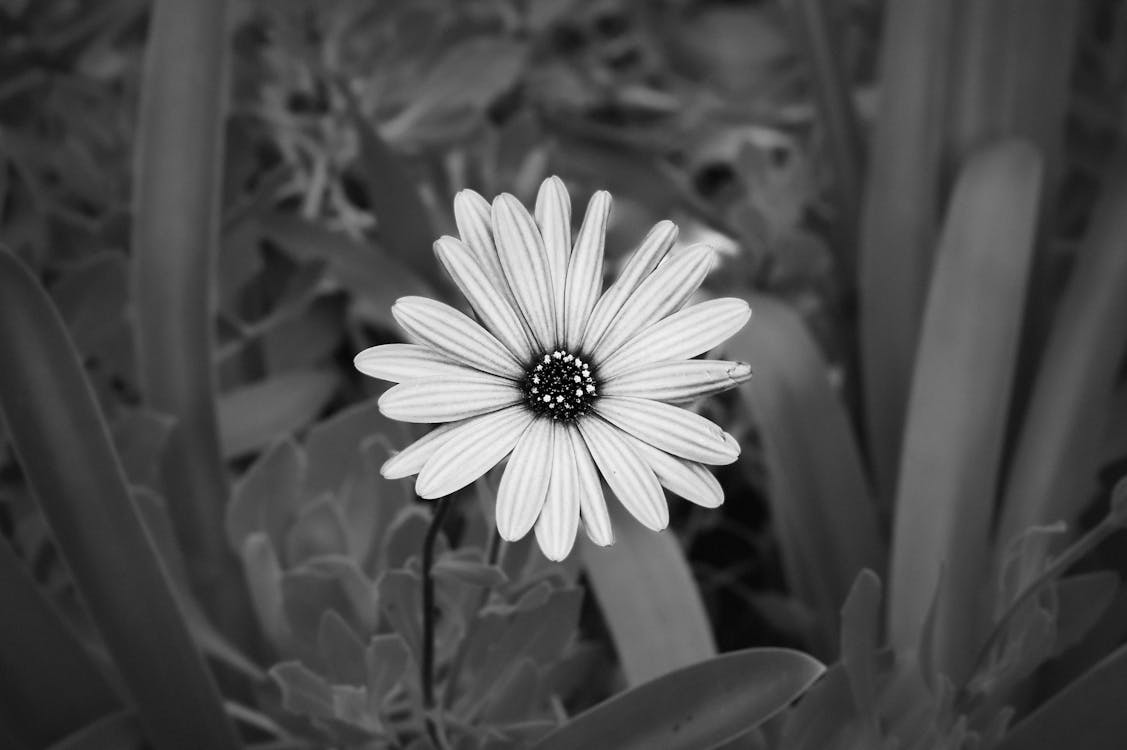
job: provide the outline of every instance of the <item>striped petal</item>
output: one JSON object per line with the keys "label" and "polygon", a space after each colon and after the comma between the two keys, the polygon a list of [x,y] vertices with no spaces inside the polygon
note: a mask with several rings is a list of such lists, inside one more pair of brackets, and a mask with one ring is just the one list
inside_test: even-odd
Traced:
{"label": "striped petal", "polygon": [[433,452],[419,474],[415,487],[416,494],[423,499],[432,499],[448,495],[466,486],[477,479],[503,459],[513,448],[533,418],[531,413],[520,404],[499,411],[465,421],[452,429]]}
{"label": "striped petal", "polygon": [[576,463],[568,433],[571,429],[558,423],[551,423],[554,434],[550,481],[548,486],[546,499],[535,526],[536,538],[545,556],[552,561],[560,561],[567,557],[573,547],[578,527],[580,515],[579,484]]}
{"label": "striped petal", "polygon": [[614,535],[599,476],[591,455],[578,429],[571,427],[565,430],[567,437],[571,444],[577,475],[580,512],[585,530],[591,541],[600,546],[607,546],[614,543]]}
{"label": "striped petal", "polygon": [[636,369],[605,381],[601,385],[601,394],[607,396],[628,396],[672,403],[681,403],[725,391],[751,378],[751,369],[748,364],[740,362],[690,359],[645,364]]}
{"label": "striped petal", "polygon": [[455,421],[494,411],[516,403],[522,398],[522,393],[511,381],[482,373],[465,376],[445,376],[405,382],[394,386],[381,395],[378,402],[379,410],[387,417],[401,421],[419,423],[438,423]]}
{"label": "striped petal", "polygon": [[453,362],[444,355],[425,346],[410,344],[395,343],[375,346],[364,350],[355,356],[354,365],[360,372],[371,377],[396,383],[421,378],[449,375],[461,375],[477,372]]}
{"label": "striped petal", "polygon": [[620,430],[600,419],[587,418],[578,421],[577,425],[590,452],[602,475],[619,500],[638,521],[652,530],[661,530],[667,527],[669,519],[668,506],[658,480],[649,465],[633,450]]}
{"label": "striped petal", "polygon": [[381,475],[387,479],[399,479],[419,473],[429,459],[454,429],[465,423],[460,421],[441,425],[388,459],[380,468]]}
{"label": "striped petal", "polygon": [[546,419],[535,419],[516,445],[500,483],[497,494],[496,511],[496,523],[500,536],[507,541],[515,541],[524,537],[533,526],[545,502],[552,469],[554,439],[553,423]]}
{"label": "striped petal", "polygon": [[690,358],[712,349],[739,331],[752,316],[746,301],[735,298],[723,298],[705,302],[685,308],[651,325],[601,362],[598,369],[600,377],[607,381],[647,363]]}
{"label": "striped petal", "polygon": [[574,351],[579,348],[588,319],[599,297],[602,281],[606,230],[612,203],[610,193],[598,190],[591,198],[571,256],[567,271],[564,306],[564,337],[567,348]]}
{"label": "striped petal", "polygon": [[647,327],[682,306],[699,287],[712,267],[714,251],[706,245],[696,244],[671,255],[640,285],[624,304],[602,338],[596,344],[589,339],[585,342],[589,347],[593,345],[591,356],[597,360],[605,358]]}
{"label": "striped petal", "polygon": [[554,312],[555,328],[557,332],[563,331],[564,309],[564,293],[571,246],[571,202],[565,186],[560,178],[553,176],[543,182],[538,193],[534,211],[535,219],[544,240],[552,282],[555,307]]}
{"label": "striped petal", "polygon": [[583,340],[588,349],[601,338],[625,302],[668,252],[677,238],[678,232],[677,226],[669,221],[661,221],[653,227],[627,262],[619,277],[601,296],[592,311],[583,336]]}
{"label": "striped petal", "polygon": [[456,195],[454,202],[455,218],[460,237],[474,253],[486,274],[494,285],[512,305],[516,302],[505,278],[493,236],[490,202],[473,190],[463,190]]}
{"label": "striped petal", "polygon": [[652,400],[628,397],[601,397],[595,405],[595,411],[616,426],[659,449],[688,460],[711,464],[730,464],[738,458],[740,450],[738,442],[712,422],[694,413],[678,407]]}
{"label": "striped petal", "polygon": [[445,304],[423,297],[410,296],[401,298],[392,306],[392,313],[396,320],[410,336],[444,354],[451,359],[482,371],[516,379],[523,375],[523,369],[512,353],[491,334],[464,314]]}
{"label": "striped petal", "polygon": [[550,352],[556,345],[554,290],[547,254],[542,237],[531,215],[512,195],[502,194],[494,200],[492,214],[495,240],[506,278],[516,298],[517,303],[541,348]]}
{"label": "striped petal", "polygon": [[502,342],[519,361],[529,361],[534,353],[530,339],[522,321],[518,314],[487,276],[479,262],[462,242],[452,237],[444,237],[435,242],[434,248],[438,258],[488,330]]}
{"label": "striped petal", "polygon": [[671,492],[689,501],[706,508],[714,508],[720,506],[724,500],[723,489],[716,477],[702,464],[684,460],[657,449],[647,443],[627,434],[631,445],[655,473],[660,483]]}

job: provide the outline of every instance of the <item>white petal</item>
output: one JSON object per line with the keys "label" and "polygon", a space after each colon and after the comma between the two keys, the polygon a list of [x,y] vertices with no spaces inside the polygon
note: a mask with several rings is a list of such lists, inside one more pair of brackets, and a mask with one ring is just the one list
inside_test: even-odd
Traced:
{"label": "white petal", "polygon": [[563,332],[564,306],[564,292],[571,246],[571,202],[565,186],[560,178],[553,176],[543,182],[538,193],[534,211],[535,219],[544,240],[552,282],[555,306],[555,328],[557,332]]}
{"label": "white petal", "polygon": [[427,298],[410,296],[401,298],[392,306],[392,313],[396,320],[409,335],[444,354],[453,360],[483,371],[516,379],[524,376],[523,368],[511,352],[492,335],[464,314],[449,306]]}
{"label": "white petal", "polygon": [[437,427],[424,436],[389,458],[380,468],[380,472],[383,477],[389,479],[398,479],[413,475],[421,471],[426,462],[447,438],[452,430],[465,422],[454,422]]}
{"label": "white petal", "polygon": [[564,337],[566,347],[573,352],[579,348],[588,319],[599,297],[602,281],[606,229],[612,202],[610,194],[605,191],[598,191],[591,198],[571,256],[567,272],[564,312]]}
{"label": "white petal", "polygon": [[684,460],[657,449],[645,442],[627,434],[631,445],[654,471],[660,483],[670,491],[691,502],[707,508],[714,508],[723,504],[724,494],[720,483],[704,465]]}
{"label": "white petal", "polygon": [[571,429],[558,423],[551,423],[555,434],[553,447],[551,477],[545,502],[535,526],[536,538],[545,556],[552,561],[560,561],[567,557],[573,547],[578,527],[580,515],[579,485],[576,464],[568,434]]}
{"label": "white petal", "polygon": [[492,213],[494,232],[502,267],[519,306],[541,348],[550,352],[556,345],[554,290],[546,250],[538,228],[528,211],[512,195],[502,194],[494,200]]}
{"label": "white petal", "polygon": [[600,393],[606,396],[629,396],[673,403],[681,403],[727,390],[751,378],[751,368],[747,363],[716,360],[703,360],[689,359],[645,364],[633,370],[605,381],[601,384]]}
{"label": "white petal", "polygon": [[397,382],[433,376],[469,374],[475,371],[453,362],[444,355],[425,346],[410,344],[395,343],[374,346],[364,350],[355,356],[354,365],[360,372],[371,377],[392,382]]}
{"label": "white petal", "polygon": [[577,428],[569,426],[566,430],[567,437],[570,442],[577,472],[578,490],[581,515],[586,532],[591,541],[600,546],[607,546],[614,543],[614,535],[599,476],[588,449]]}
{"label": "white petal", "polygon": [[644,363],[690,358],[712,349],[739,331],[752,316],[746,301],[736,298],[723,298],[705,302],[685,308],[653,324],[599,363],[599,377],[606,381],[635,369]]}
{"label": "white petal", "polygon": [[491,207],[488,201],[474,190],[463,190],[456,195],[454,202],[455,217],[460,237],[474,253],[493,285],[512,303],[516,302],[505,278],[492,233]]}
{"label": "white petal", "polygon": [[554,439],[551,419],[535,419],[516,445],[499,485],[496,506],[496,523],[500,537],[508,541],[515,541],[524,537],[533,526],[544,504],[551,475]]}
{"label": "white petal", "polygon": [[522,399],[522,394],[512,381],[483,373],[467,376],[443,376],[405,382],[392,387],[380,396],[378,403],[380,412],[390,418],[405,422],[428,423],[449,422],[464,419],[500,409],[516,403]]}
{"label": "white petal", "polygon": [[518,405],[462,422],[446,434],[425,464],[418,477],[415,487],[416,494],[423,499],[432,499],[448,495],[470,484],[502,460],[512,449],[532,420],[532,414],[522,405]]}
{"label": "white petal", "polygon": [[696,244],[672,254],[652,272],[626,301],[602,338],[596,344],[591,338],[584,341],[596,362],[604,359],[645,328],[681,307],[698,288],[712,267],[714,251],[706,245]]}
{"label": "white petal", "polygon": [[619,277],[599,299],[590,315],[582,340],[589,347],[601,339],[610,323],[619,312],[623,304],[664,257],[675,241],[678,233],[677,226],[669,221],[662,221],[654,226],[628,260]]}
{"label": "white petal", "polygon": [[668,507],[660,485],[654,473],[626,441],[625,437],[617,428],[598,418],[586,418],[577,421],[578,428],[600,471],[619,500],[636,519],[650,529],[659,530],[666,528],[669,520]]}
{"label": "white petal", "polygon": [[712,422],[682,408],[646,399],[626,397],[602,397],[595,403],[596,412],[618,427],[657,448],[689,460],[712,464],[730,464],[738,458],[740,451],[738,442]]}
{"label": "white petal", "polygon": [[523,323],[519,315],[486,275],[478,261],[461,241],[451,237],[444,237],[435,242],[434,249],[438,258],[488,330],[492,333],[521,361],[529,361],[535,353]]}

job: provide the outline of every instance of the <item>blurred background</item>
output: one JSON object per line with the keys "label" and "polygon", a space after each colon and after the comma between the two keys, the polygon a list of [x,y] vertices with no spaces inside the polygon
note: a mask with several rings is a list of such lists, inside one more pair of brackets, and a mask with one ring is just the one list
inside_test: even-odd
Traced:
{"label": "blurred background", "polygon": [[[4,380],[0,407],[0,612],[0,745],[15,747],[218,747],[232,719],[243,742],[264,747],[526,747],[580,709],[716,654],[758,647],[796,648],[831,667],[806,700],[738,741],[759,748],[1048,748],[1078,725],[1077,749],[1123,747],[1127,725],[1110,707],[1127,684],[1127,603],[1118,580],[1127,563],[1110,488],[1127,467],[1127,165],[1121,156],[1127,76],[1127,8],[1121,0],[199,0],[0,0],[0,242],[11,252],[0,288]],[[586,548],[558,567],[521,542],[498,552],[489,535],[488,482],[464,492],[440,544],[438,664],[446,738],[425,731],[418,681],[420,551],[431,515],[406,482],[382,480],[375,469],[420,432],[379,416],[374,401],[383,387],[351,366],[361,348],[400,339],[389,310],[396,297],[417,293],[462,304],[429,250],[437,236],[455,233],[452,197],[464,187],[531,201],[546,176],[564,179],[578,215],[595,189],[615,196],[606,249],[610,276],[658,219],[676,221],[682,243],[709,242],[720,258],[700,295],[746,297],[756,315],[723,355],[752,363],[751,382],[699,408],[741,441],[741,460],[718,471],[727,503],[713,512],[673,499],[671,531],[645,538],[617,519],[620,543],[603,555]],[[185,702],[160,702],[161,682]]]}

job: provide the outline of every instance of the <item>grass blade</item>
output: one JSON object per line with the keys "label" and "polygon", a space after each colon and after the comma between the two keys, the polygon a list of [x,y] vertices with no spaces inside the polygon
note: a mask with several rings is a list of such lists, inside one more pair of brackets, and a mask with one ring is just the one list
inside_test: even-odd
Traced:
{"label": "grass blade", "polygon": [[0,599],[4,602],[5,614],[0,620],[0,714],[7,729],[31,746],[42,747],[51,744],[120,707],[120,703],[104,677],[68,625],[44,596],[7,542],[0,536]]}
{"label": "grass blade", "polygon": [[87,606],[127,686],[149,740],[161,750],[227,749],[240,747],[216,689],[176,604],[167,575],[138,515],[93,392],[58,313],[26,267],[8,251],[0,250],[0,341],[19,355],[0,368],[0,406],[20,463]]}
{"label": "grass blade", "polygon": [[1008,141],[981,152],[962,169],[942,235],[924,321],[908,412],[897,496],[890,577],[889,630],[893,645],[911,651],[919,642],[921,626],[937,586],[941,567],[945,567],[944,587],[935,624],[937,668],[955,680],[962,679],[982,617],[975,615],[982,587],[1000,459],[1037,218],[1041,163],[1037,152],[1025,142]]}
{"label": "grass blade", "polygon": [[856,272],[856,259],[853,254],[862,188],[861,162],[862,156],[861,141],[852,99],[852,88],[848,68],[838,48],[838,41],[824,0],[787,0],[785,5],[793,19],[793,27],[811,65],[815,96],[823,119],[839,198],[841,240],[838,257],[844,277],[852,278]]}
{"label": "grass blade", "polygon": [[666,750],[696,750],[714,747],[751,730],[774,715],[803,693],[824,671],[823,664],[801,653],[784,649],[750,649],[723,655],[682,669],[618,695],[578,716],[533,746],[535,750],[559,750],[600,747],[624,750],[659,748]]}
{"label": "grass blade", "polygon": [[780,536],[787,579],[799,597],[816,610],[817,621],[825,626],[814,646],[817,654],[830,656],[836,650],[838,610],[851,589],[854,579],[864,568],[883,570],[885,556],[876,509],[863,469],[861,457],[845,409],[826,377],[826,364],[800,318],[781,303],[765,296],[750,300],[756,318],[727,345],[730,357],[750,362],[756,375],[741,388],[751,407],[763,444],[771,490],[771,513]]}
{"label": "grass blade", "polygon": [[134,173],[134,210],[132,236],[135,325],[141,390],[147,405],[178,420],[166,450],[165,477],[170,509],[190,567],[189,574],[204,605],[220,625],[233,623],[244,609],[237,570],[223,540],[223,514],[229,490],[219,442],[212,361],[213,329],[212,277],[219,237],[219,213],[228,48],[226,0],[184,3],[177,0],[159,0],[154,3],[141,93],[139,130]]}
{"label": "grass blade", "polygon": [[1127,690],[1127,645],[1114,652],[1019,723],[1001,741],[996,750],[1057,750],[1068,747],[1077,750],[1120,750],[1127,735],[1127,712],[1123,712],[1123,697]]}
{"label": "grass blade", "polygon": [[940,203],[940,161],[943,133],[942,127],[951,4],[932,0],[904,0],[887,4],[880,82],[881,100],[873,129],[862,217],[858,264],[860,335],[868,441],[878,500],[891,497],[899,455],[903,421],[923,304],[930,272]]}
{"label": "grass blade", "polygon": [[611,633],[628,684],[633,686],[716,655],[716,648],[708,618],[700,594],[676,537],[669,533],[655,534],[624,513],[617,503],[609,503],[617,541],[611,547],[600,547],[584,542],[581,546],[583,560],[589,581]]}
{"label": "grass blade", "polygon": [[1127,155],[1121,154],[1096,212],[1057,312],[1012,462],[999,530],[1000,552],[1027,527],[1063,520],[1071,523],[1088,497],[1101,456],[1101,433],[1092,426],[1101,424],[1110,412],[1118,368],[1127,346],[1127,258],[1123,245],[1127,240]]}

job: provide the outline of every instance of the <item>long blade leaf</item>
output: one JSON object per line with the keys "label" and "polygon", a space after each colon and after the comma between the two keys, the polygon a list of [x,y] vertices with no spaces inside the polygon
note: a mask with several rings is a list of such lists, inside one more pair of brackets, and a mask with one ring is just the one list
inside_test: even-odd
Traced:
{"label": "long blade leaf", "polygon": [[907,651],[915,648],[943,566],[945,589],[934,626],[937,668],[954,679],[961,679],[981,618],[977,605],[982,588],[989,533],[1037,215],[1040,179],[1040,158],[1031,145],[1009,140],[977,154],[962,170],[943,231],[923,326],[908,412],[896,506],[890,579],[889,618],[891,642]]}
{"label": "long blade leaf", "polygon": [[148,737],[161,750],[227,749],[240,747],[215,687],[178,608],[165,571],[138,514],[93,392],[60,316],[26,266],[7,250],[0,249],[0,339],[10,351],[20,352],[0,369],[0,405],[16,454],[75,581],[133,699]]}
{"label": "long blade leaf", "polygon": [[728,344],[729,356],[752,363],[754,377],[741,387],[752,409],[763,444],[770,485],[771,513],[782,541],[783,560],[788,580],[800,597],[815,610],[825,629],[817,634],[816,654],[832,655],[837,645],[837,612],[862,569],[883,570],[885,554],[876,507],[862,465],[862,460],[844,406],[826,378],[826,363],[800,318],[783,304],[765,296],[750,300],[756,318]]}
{"label": "long blade leaf", "polygon": [[224,543],[223,516],[229,489],[221,455],[212,364],[213,324],[212,278],[217,248],[228,49],[226,0],[204,0],[186,3],[173,0],[154,2],[141,94],[139,130],[134,173],[134,209],[132,237],[135,328],[142,394],[149,407],[177,418],[165,455],[165,477],[170,509],[190,567],[189,574],[205,606],[221,625],[239,621],[243,599],[237,569]]}

